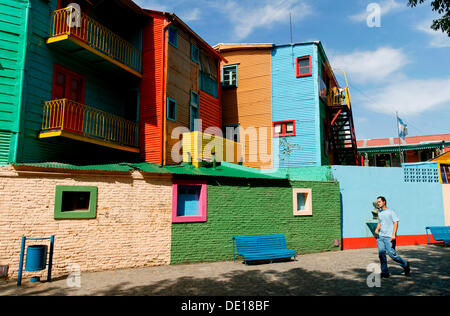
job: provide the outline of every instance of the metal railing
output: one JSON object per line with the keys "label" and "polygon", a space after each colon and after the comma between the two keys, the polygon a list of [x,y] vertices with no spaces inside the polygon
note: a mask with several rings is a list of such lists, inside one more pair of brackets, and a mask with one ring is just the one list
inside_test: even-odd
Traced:
{"label": "metal railing", "polygon": [[61,99],[44,102],[42,126],[42,131],[66,131],[101,140],[126,146],[138,147],[138,123],[127,120],[123,118],[94,108],[89,106],[66,99]]}
{"label": "metal railing", "polygon": [[327,101],[328,105],[332,106],[337,105],[347,105],[348,108],[351,109],[351,104],[350,95],[348,87],[344,88],[341,88],[335,87],[331,89],[330,89],[327,97]]}
{"label": "metal railing", "polygon": [[77,23],[71,22],[74,13],[71,12],[70,8],[62,8],[51,13],[51,30],[50,37],[55,37],[65,35],[70,35],[84,42],[93,48],[140,73],[141,71],[141,60],[142,58],[140,50],[124,39],[93,19],[83,13]]}

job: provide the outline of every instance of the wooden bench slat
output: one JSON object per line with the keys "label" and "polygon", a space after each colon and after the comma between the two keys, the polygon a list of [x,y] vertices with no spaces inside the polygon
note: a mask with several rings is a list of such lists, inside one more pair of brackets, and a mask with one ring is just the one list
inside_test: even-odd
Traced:
{"label": "wooden bench slat", "polygon": [[[285,258],[296,257],[296,251],[287,249],[285,237],[283,234],[277,234],[273,235],[265,235],[243,236],[237,236],[233,237],[233,251],[234,253],[234,244],[236,245],[237,255],[244,256],[244,262],[255,260],[278,259]],[[235,260],[235,256],[233,253],[233,259]]]}

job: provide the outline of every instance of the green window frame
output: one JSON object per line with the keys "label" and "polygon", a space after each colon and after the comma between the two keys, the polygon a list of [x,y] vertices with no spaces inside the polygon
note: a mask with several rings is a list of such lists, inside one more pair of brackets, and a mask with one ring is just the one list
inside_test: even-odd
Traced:
{"label": "green window frame", "polygon": [[170,25],[168,31],[168,40],[170,44],[176,48],[178,48],[178,29],[174,26]]}
{"label": "green window frame", "polygon": [[195,45],[191,43],[191,60],[195,62],[195,63],[199,63],[199,48]]}
{"label": "green window frame", "polygon": [[190,95],[190,105],[198,108],[199,104],[199,94],[191,90]]}
{"label": "green window frame", "polygon": [[171,120],[176,122],[177,118],[177,103],[174,99],[168,98],[167,99],[167,119]]}
{"label": "green window frame", "polygon": [[[54,219],[91,219],[96,218],[97,214],[97,194],[98,190],[97,187],[91,186],[61,186],[57,185],[55,189]],[[65,210],[63,206],[67,204],[67,199],[73,198],[77,193],[82,194],[89,195],[89,200],[87,209],[76,209]]]}
{"label": "green window frame", "polygon": [[237,88],[238,84],[238,66],[236,65],[232,65],[230,66],[224,66],[222,69],[222,86],[225,88]]}

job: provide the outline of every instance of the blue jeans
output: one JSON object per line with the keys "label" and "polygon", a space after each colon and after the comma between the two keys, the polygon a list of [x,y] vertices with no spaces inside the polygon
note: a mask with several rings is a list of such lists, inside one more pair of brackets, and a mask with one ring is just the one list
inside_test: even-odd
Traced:
{"label": "blue jeans", "polygon": [[395,252],[395,241],[392,242],[390,237],[383,237],[381,236],[377,238],[377,244],[380,262],[381,264],[381,272],[384,274],[388,274],[389,272],[388,268],[387,263],[386,253],[397,263],[403,268],[405,269],[407,266],[407,262]]}

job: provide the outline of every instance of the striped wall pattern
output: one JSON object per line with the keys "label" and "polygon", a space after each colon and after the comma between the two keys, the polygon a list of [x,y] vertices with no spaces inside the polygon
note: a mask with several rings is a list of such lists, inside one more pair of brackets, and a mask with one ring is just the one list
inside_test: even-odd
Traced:
{"label": "striped wall pattern", "polygon": [[[314,44],[304,44],[306,45],[284,46],[276,46],[272,51],[272,121],[278,121],[295,120],[296,130],[296,136],[285,138],[293,145],[297,145],[301,149],[295,149],[289,158],[289,167],[312,166],[316,166],[321,164],[320,114],[319,105],[318,76],[318,59],[317,46]],[[296,57],[311,56],[312,70],[312,76],[296,78]],[[274,155],[274,166],[287,167],[287,158],[283,162],[278,155]],[[274,142],[274,153],[279,152],[279,148],[275,148],[278,142]]]}

